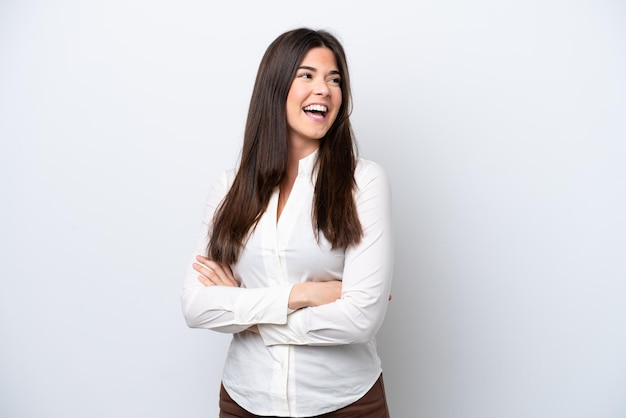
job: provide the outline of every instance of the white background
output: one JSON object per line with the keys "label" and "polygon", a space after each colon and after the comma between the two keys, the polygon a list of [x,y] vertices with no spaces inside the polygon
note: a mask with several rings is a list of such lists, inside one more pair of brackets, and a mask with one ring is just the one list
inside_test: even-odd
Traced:
{"label": "white background", "polygon": [[435,1],[238,2],[118,0],[106,1],[0,1],[0,243],[0,416],[10,418],[170,418],[217,417],[217,392],[228,336],[186,328],[179,307],[179,288],[197,235],[203,203],[210,184],[222,170],[236,164],[250,94],[258,63],[266,47],[280,32],[300,26],[331,29],[341,37],[349,56],[355,99],[353,121],[362,156],[385,165],[393,183],[397,255],[393,297],[379,341],[391,411],[394,418],[621,418],[626,416],[626,128],[626,53],[626,5],[619,0]]}

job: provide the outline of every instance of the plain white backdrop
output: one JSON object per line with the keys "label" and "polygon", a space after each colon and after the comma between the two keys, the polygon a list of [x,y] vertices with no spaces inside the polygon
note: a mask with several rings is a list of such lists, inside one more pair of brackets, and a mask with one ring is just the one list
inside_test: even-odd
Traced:
{"label": "plain white backdrop", "polygon": [[107,1],[0,1],[0,241],[0,416],[8,418],[188,418],[217,416],[217,390],[229,336],[185,328],[179,304],[180,287],[196,236],[208,186],[223,169],[236,165],[254,74],[265,48],[280,32],[300,26],[331,29],[342,39],[348,53],[354,92],[353,123],[363,157],[383,163],[393,182],[397,256],[393,298],[379,340],[391,413],[396,418],[623,418],[626,414],[626,83],[626,5],[618,0],[442,1],[237,2],[117,0]]}

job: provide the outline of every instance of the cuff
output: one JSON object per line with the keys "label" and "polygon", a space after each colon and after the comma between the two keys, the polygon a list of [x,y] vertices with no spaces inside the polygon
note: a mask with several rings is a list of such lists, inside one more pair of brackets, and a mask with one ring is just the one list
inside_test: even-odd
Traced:
{"label": "cuff", "polygon": [[258,329],[265,345],[268,346],[285,344],[290,345],[308,345],[304,322],[305,316],[302,308],[301,309],[289,315],[288,320],[285,324],[259,324]]}
{"label": "cuff", "polygon": [[266,323],[273,324],[285,324],[287,321],[289,294],[290,295],[292,285],[285,285],[266,288],[261,288],[245,289],[237,298],[234,305],[235,323],[239,325],[250,325]]}

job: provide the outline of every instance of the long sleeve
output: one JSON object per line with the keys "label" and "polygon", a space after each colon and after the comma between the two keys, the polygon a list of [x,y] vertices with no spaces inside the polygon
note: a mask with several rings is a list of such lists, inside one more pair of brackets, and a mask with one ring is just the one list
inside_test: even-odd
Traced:
{"label": "long sleeve", "polygon": [[364,236],[358,245],[346,249],[342,281],[342,297],[335,302],[320,306],[301,309],[289,315],[286,324],[261,324],[258,328],[265,344],[269,346],[282,344],[299,345],[336,345],[368,342],[373,338],[383,322],[390,294],[393,269],[393,243],[391,219],[391,199],[389,183],[383,168],[373,162],[365,162],[356,175],[358,189],[356,199],[358,213],[364,232]]}
{"label": "long sleeve", "polygon": [[226,193],[232,182],[233,173],[229,172],[224,174],[212,188],[209,194],[204,212],[202,226],[198,240],[184,278],[181,300],[183,313],[188,326],[194,328],[212,329],[216,331],[231,333],[240,332],[255,324],[265,323],[274,324],[285,324],[287,320],[288,308],[288,300],[292,285],[284,284],[267,287],[254,288],[215,286],[206,287],[197,280],[198,274],[191,266],[196,254],[205,254],[208,242],[208,232],[216,209]]}

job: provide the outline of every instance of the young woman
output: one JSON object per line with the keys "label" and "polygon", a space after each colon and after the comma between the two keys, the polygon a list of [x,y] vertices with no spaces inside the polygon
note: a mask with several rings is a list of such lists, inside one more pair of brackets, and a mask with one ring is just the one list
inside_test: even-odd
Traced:
{"label": "young woman", "polygon": [[390,296],[393,256],[389,186],[384,170],[375,163],[357,158],[350,122],[350,82],[344,49],[331,33],[302,28],[281,34],[268,48],[260,64],[250,104],[239,168],[225,173],[210,192],[194,260],[184,280],[181,303],[188,326],[233,334],[224,370],[220,395],[220,417],[389,417],[374,336],[382,323]]}

